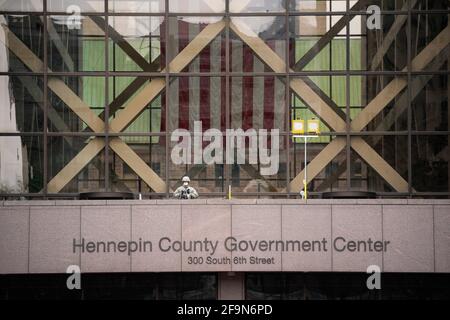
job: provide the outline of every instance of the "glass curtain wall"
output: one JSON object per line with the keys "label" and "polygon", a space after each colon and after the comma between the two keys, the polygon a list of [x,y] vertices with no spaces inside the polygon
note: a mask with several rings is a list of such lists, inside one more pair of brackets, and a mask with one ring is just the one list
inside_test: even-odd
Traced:
{"label": "glass curtain wall", "polygon": [[[31,1],[0,1],[0,196],[5,199],[31,198],[76,198],[81,191],[129,191],[142,194],[144,198],[167,198],[180,184],[181,176],[187,175],[202,197],[225,197],[230,187],[234,197],[284,198],[300,196],[306,164],[309,196],[316,197],[327,191],[374,191],[381,197],[416,197],[449,198],[450,155],[449,102],[449,1],[424,0],[372,1],[358,0],[197,0],[188,2],[176,0],[35,0]],[[308,140],[306,160],[303,138],[292,137],[290,120],[319,121],[319,136]]]}

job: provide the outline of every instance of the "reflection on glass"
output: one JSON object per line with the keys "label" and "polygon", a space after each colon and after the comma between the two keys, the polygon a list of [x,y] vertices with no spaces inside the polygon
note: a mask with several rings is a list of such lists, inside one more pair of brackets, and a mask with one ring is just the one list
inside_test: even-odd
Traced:
{"label": "reflection on glass", "polygon": [[[324,300],[365,300],[380,299],[380,292],[375,293],[365,287],[364,274],[350,273],[336,275],[328,273],[246,273],[246,299],[251,300]],[[411,283],[415,283],[413,279],[408,279],[402,287],[402,292],[407,292],[408,294],[403,293],[399,296],[404,297],[408,296],[411,290]],[[389,284],[393,283],[397,284],[401,280],[394,276]],[[383,297],[389,292],[389,289],[383,291]]]}
{"label": "reflection on glass", "polygon": [[[374,158],[370,157],[368,162],[366,153],[360,154],[353,150],[351,153],[351,188],[355,190],[381,192],[392,192],[399,191],[392,186],[396,183],[407,183],[408,177],[408,136],[394,136],[388,135],[386,136],[375,136],[356,138],[363,139],[377,154],[383,158],[383,163],[379,163],[378,171],[374,166],[376,163]],[[385,173],[392,169],[396,171],[399,175],[386,175]]]}
{"label": "reflection on glass", "polygon": [[161,274],[159,281],[159,298],[163,300],[170,300],[174,299],[183,300],[208,300],[217,299],[217,277],[215,274],[207,273],[187,273],[185,274]]}
{"label": "reflection on glass", "polygon": [[43,140],[42,136],[37,137],[23,136],[0,136],[0,193],[38,193],[42,191],[43,185]]}
{"label": "reflection on glass", "polygon": [[[304,92],[291,89],[291,116],[292,120],[298,119],[305,120],[310,120],[317,117],[313,109],[311,109],[310,104],[319,100],[319,99],[325,102],[329,109],[332,109],[345,123],[346,117],[346,99],[347,95],[346,90],[346,76],[311,76],[309,77],[303,77],[295,78],[294,82],[300,81],[304,83],[315,92],[314,96],[304,96]],[[358,83],[350,83],[354,85],[350,93],[353,99],[360,99],[362,94],[361,87]],[[323,121],[319,121],[319,132],[324,132],[335,131],[332,126],[334,123],[330,124],[331,128]],[[330,136],[321,136],[318,140],[314,139],[310,141],[319,141],[326,142],[330,141]],[[301,142],[301,139],[295,139],[296,142]]]}
{"label": "reflection on glass", "polygon": [[[145,175],[147,171],[143,172],[141,168],[133,168],[134,163],[128,158],[124,157],[123,159],[117,155],[110,146],[111,157],[109,162],[111,187],[112,191],[124,191],[138,193],[149,193],[155,191],[140,177]],[[144,161],[147,166],[163,181],[165,181],[166,172],[165,161],[165,144],[164,140],[158,136],[121,136],[119,139],[126,143],[137,156]]]}
{"label": "reflection on glass", "polygon": [[[74,193],[92,191],[105,191],[105,169],[104,148],[97,154],[88,154],[80,161],[83,163],[82,170],[72,179],[63,179],[62,188],[60,192],[65,192]],[[81,152],[83,148],[87,146],[93,139],[102,139],[100,138],[79,137],[67,136],[49,136],[47,141],[48,157],[48,180],[50,184],[53,178],[66,166],[69,165],[70,161]]]}
{"label": "reflection on glass", "polygon": [[430,1],[432,2],[425,0],[418,0],[413,2],[415,2],[414,10],[415,9],[419,9],[427,8],[427,10],[446,10],[450,9],[450,4],[446,1]]}
{"label": "reflection on glass", "polygon": [[49,130],[57,132],[78,132],[82,131],[89,132],[94,131],[90,126],[98,120],[104,121],[105,95],[105,79],[102,77],[55,77],[48,78],[48,105],[49,113],[53,115],[55,120],[50,119]]}
{"label": "reflection on glass", "polygon": [[414,135],[412,138],[412,143],[411,147],[412,153],[412,186],[416,192],[448,192],[449,188],[450,175],[449,166],[450,165],[449,160],[450,136],[446,135],[420,136]]}
{"label": "reflection on glass", "polygon": [[[55,141],[54,134],[102,131],[107,105],[110,121],[120,125],[123,140],[161,177],[170,171],[170,187],[176,187],[184,173],[193,173],[193,185],[206,193],[226,193],[225,181],[230,180],[234,193],[282,192],[286,186],[286,176],[295,177],[304,169],[303,142],[299,139],[289,139],[290,145],[284,146],[280,137],[280,158],[278,172],[267,177],[257,176],[262,163],[200,165],[193,163],[166,167],[165,155],[174,149],[166,150],[166,134],[178,129],[194,130],[196,120],[202,123],[202,133],[213,127],[223,134],[226,129],[276,129],[289,132],[287,120],[319,118],[321,136],[309,142],[308,161],[312,161],[330,142],[343,138],[326,135],[333,131],[348,132],[339,125],[340,120],[350,119],[352,137],[360,131],[366,142],[403,177],[412,176],[414,181],[409,190],[448,192],[445,172],[449,125],[448,82],[448,58],[450,50],[443,40],[449,22],[448,11],[448,1],[390,1],[374,0],[369,2],[382,8],[381,29],[368,29],[366,9],[369,1],[345,0],[229,0],[230,22],[229,39],[224,16],[226,0],[169,0],[171,16],[165,21],[165,0],[47,0],[46,30],[44,31],[43,0],[0,0],[0,70],[0,134],[33,133],[32,137],[3,138],[0,160],[9,162],[14,156],[3,151],[11,145],[24,169],[20,175],[16,164],[1,165],[23,182],[14,184],[4,171],[6,190],[42,191],[41,152],[36,145],[47,130],[54,149],[48,159],[51,179],[90,140],[85,136],[74,146],[67,135],[59,142]],[[356,188],[360,190],[395,191],[380,168],[374,169],[364,156],[352,151],[350,160],[342,149],[334,159],[323,167],[309,187],[316,192]],[[64,190],[72,192],[103,186],[105,173],[97,168],[109,164],[111,189],[153,192],[126,163],[110,150],[110,158],[104,160],[97,154],[97,167],[88,166],[78,179],[90,181],[81,186],[69,181]],[[289,68],[297,72],[305,72],[305,77],[289,76],[289,88],[284,74]],[[163,72],[160,77],[135,77],[133,72]],[[404,141],[409,128],[414,139],[411,146]],[[48,63],[48,84],[43,81],[45,59]],[[403,72],[410,62],[414,72],[409,78]],[[44,119],[44,91],[47,91],[47,119]],[[108,27],[104,13],[106,3],[110,14]],[[404,164],[413,164],[413,173],[405,171]],[[332,71],[351,71],[347,78]],[[422,186],[434,179],[438,186]],[[328,293],[317,291],[310,295],[324,296]],[[225,77],[228,71],[232,73],[228,84]],[[353,10],[345,15],[347,3]],[[300,80],[302,88],[291,85]],[[413,158],[409,159],[407,150],[412,150]],[[163,78],[169,73],[168,84]],[[421,133],[436,133],[425,137]],[[415,10],[408,16],[410,6]],[[286,6],[291,14],[286,16]],[[106,88],[107,70],[109,81]]]}
{"label": "reflection on glass", "polygon": [[[275,72],[265,65],[273,61],[264,61],[259,57],[274,53],[283,61],[285,61],[286,47],[286,39],[285,34],[286,30],[285,17],[232,17],[232,23],[233,23],[230,34],[230,67],[232,72]],[[250,40],[258,42],[262,40],[266,46],[250,46],[241,38],[245,39],[250,36]],[[284,68],[274,70],[277,72],[285,72]]]}
{"label": "reflection on glass", "polygon": [[[448,28],[449,16],[446,14],[432,14],[423,13],[419,14],[415,14],[411,16],[411,22],[412,28],[411,32],[416,36],[410,38],[411,40],[411,52],[412,62],[413,66],[421,59],[417,59],[418,55],[423,52],[433,52],[433,57],[437,57],[441,60],[449,55],[448,50],[437,50],[438,44],[434,39],[439,36],[441,37],[449,33]],[[431,63],[423,66],[422,70],[431,71],[437,70],[436,63]],[[422,71],[416,67],[414,71]],[[432,3],[438,3],[438,1]],[[402,36],[406,38],[406,35]]]}
{"label": "reflection on glass", "polygon": [[[196,189],[200,197],[205,197],[205,193],[223,193],[225,190],[225,181],[223,164],[217,164],[207,165],[202,162],[201,164],[188,164],[176,165],[169,159],[170,188],[174,190],[180,186],[182,177],[186,175],[190,177],[190,185]],[[174,149],[170,148],[170,155]],[[193,154],[191,154],[191,159],[193,159]]]}
{"label": "reflection on glass", "polygon": [[[288,0],[290,3],[289,7],[291,11],[302,12],[343,12],[347,11],[347,0]],[[367,2],[368,1],[349,0],[349,8],[353,11],[359,11],[366,12],[368,7],[372,5],[376,5],[383,10],[402,10],[406,11],[408,7],[404,5],[409,0],[399,1],[390,1],[374,0]]]}
{"label": "reflection on glass", "polygon": [[4,0],[0,2],[0,11],[29,11],[34,12],[39,11],[43,11],[43,0],[12,0],[14,1],[8,0]]}
{"label": "reflection on glass", "polygon": [[[350,101],[351,111],[350,116],[353,121],[357,120],[357,123],[352,124],[353,130],[374,131],[398,131],[407,130],[407,111],[408,105],[407,90],[407,79],[403,76],[350,76]],[[395,88],[396,91],[391,91],[387,89]],[[377,107],[377,111],[373,113],[374,107]],[[369,105],[370,109],[366,109]]]}
{"label": "reflection on glass", "polygon": [[[288,0],[290,4],[289,8],[293,11],[310,12],[325,12],[330,11],[330,1],[328,0]],[[345,0],[343,0],[344,6],[345,4]]]}
{"label": "reflection on glass", "polygon": [[[109,91],[110,95],[109,104],[109,109],[110,121],[117,117],[125,108],[136,103],[137,96],[145,89],[153,88],[157,84],[165,83],[162,78],[148,78],[140,77],[136,78],[132,77],[109,77]],[[130,123],[128,123],[125,132],[160,132],[164,130],[164,120],[160,116],[165,114],[161,110],[165,101],[164,96],[165,88],[162,88],[161,91],[156,91],[149,99],[146,105],[142,106],[138,113],[137,117]]]}
{"label": "reflection on glass", "polygon": [[0,15],[0,71],[5,72],[11,71],[24,72],[32,71],[33,72],[43,72],[43,52],[42,48],[43,44],[43,17],[39,16],[25,15]]}
{"label": "reflection on glass", "polygon": [[0,132],[43,132],[44,112],[43,85],[43,76],[0,76]]}
{"label": "reflection on glass", "polygon": [[97,16],[81,16],[79,20],[75,20],[68,16],[50,16],[48,20],[49,46],[48,55],[49,53],[48,62],[50,70],[55,71],[101,71],[105,70],[105,51],[104,34],[105,22],[103,17]]}
{"label": "reflection on glass", "polygon": [[265,0],[230,0],[230,5],[229,3],[230,12],[234,13],[249,12],[262,12],[266,13],[273,12],[280,12],[285,11],[285,0],[273,0],[269,1]]}
{"label": "reflection on glass", "polygon": [[[281,133],[285,127],[285,100],[285,85],[282,78],[273,76],[259,77],[247,76],[249,77],[231,77],[230,92],[231,96],[230,103],[230,127],[235,129],[240,128],[246,130],[250,128],[257,129],[279,129]],[[257,65],[255,61],[252,64]]]}
{"label": "reflection on glass", "polygon": [[327,23],[328,17],[326,16],[299,16],[294,18],[290,17],[291,21],[295,20],[295,29],[296,35],[303,36],[318,36],[323,35],[327,32],[328,22]]}
{"label": "reflection on glass", "polygon": [[[290,17],[290,22],[289,27],[293,36],[290,41],[289,48],[290,66],[296,71],[319,71],[346,70],[347,46],[345,35],[345,29],[341,30],[343,37],[338,34],[324,42],[320,41],[330,29],[330,16],[299,16],[297,17]],[[358,54],[362,56],[361,49],[361,41],[358,39],[350,39],[350,51],[352,54],[353,64],[359,66],[361,58]]]}
{"label": "reflection on glass", "polygon": [[218,30],[217,36],[209,42],[206,42],[204,48],[200,51],[199,55],[193,55],[187,51],[181,55],[180,54],[187,45],[191,43],[196,43],[194,47],[199,45],[199,41],[202,42],[206,39],[200,33],[209,25],[220,21],[222,17],[169,17],[169,38],[167,44],[167,49],[168,61],[172,61],[176,56],[180,62],[180,57],[184,57],[187,64],[182,70],[179,70],[178,65],[170,65],[172,72],[225,72],[225,47],[226,49],[224,25],[222,30]]}
{"label": "reflection on glass", "polygon": [[165,60],[161,56],[161,45],[165,27],[162,17],[133,17],[119,16],[109,18],[109,24],[114,30],[114,34],[110,34],[110,39],[109,58],[111,71],[141,71],[156,72],[161,70]]}
{"label": "reflection on glass", "polygon": [[[178,129],[194,130],[194,121],[200,121],[204,130],[211,128],[221,129],[225,127],[225,78],[217,77],[179,77],[175,78],[171,78],[169,86],[169,109],[168,130],[171,131]],[[164,116],[165,105],[164,104],[162,114]]]}
{"label": "reflection on glass", "polygon": [[262,17],[233,17],[232,22],[236,28],[236,32],[242,33],[243,35],[251,37],[259,37],[264,40],[281,40],[285,39],[286,28],[285,17],[279,16],[264,16]]}
{"label": "reflection on glass", "polygon": [[[289,0],[289,7],[291,11],[302,12],[342,12],[347,11],[346,0]],[[397,1],[392,1],[374,0],[368,1],[348,0],[350,11],[355,11],[366,12],[369,6],[374,5],[378,6],[381,10],[386,11],[394,10],[399,11],[407,11],[408,5],[411,1],[407,0]],[[419,3],[422,2],[422,6],[420,8],[424,8],[426,4],[431,5],[427,0],[423,0],[419,1],[414,1],[415,5],[414,8],[417,9],[419,8]],[[437,3],[443,3],[439,1],[434,1]]]}
{"label": "reflection on glass", "polygon": [[50,12],[64,12],[70,14],[76,14],[82,12],[104,12],[105,8],[104,7],[104,0],[47,0],[47,10]]}
{"label": "reflection on glass", "polygon": [[165,0],[109,0],[108,7],[110,12],[125,13],[137,13],[135,12],[144,13],[163,13],[165,10]]}
{"label": "reflection on glass", "polygon": [[[433,75],[413,76],[411,86],[413,89],[411,92],[412,103],[411,107],[412,119],[412,129],[419,131],[449,131],[449,92],[448,88],[449,84],[449,74],[443,74],[441,75]],[[434,62],[445,67],[448,64],[444,61],[438,59]]]}
{"label": "reflection on glass", "polygon": [[[364,63],[361,64],[360,69],[365,69],[369,71],[404,71],[407,66],[407,15],[382,15],[381,19],[383,22],[383,30],[365,28],[366,24],[366,20],[365,16],[361,16],[361,23],[362,27],[361,31],[355,30],[351,30],[352,34],[359,32],[362,36],[351,36],[355,39],[361,38],[362,43],[360,54],[362,57]],[[358,69],[358,66],[351,64],[353,69]],[[358,19],[357,15],[353,20]],[[377,41],[381,37],[382,41]]]}
{"label": "reflection on glass", "polygon": [[286,163],[285,159],[286,147],[284,136],[280,136],[273,130],[267,130],[267,133],[262,130],[258,130],[255,135],[248,137],[243,137],[235,139],[237,147],[231,150],[227,150],[227,153],[235,154],[231,168],[231,176],[232,192],[236,192],[250,194],[273,192],[279,192],[286,187]]}
{"label": "reflection on glass", "polygon": [[169,11],[179,13],[221,13],[225,11],[225,0],[216,0],[212,1],[208,0],[191,0],[187,1],[183,0],[169,0]]}
{"label": "reflection on glass", "polygon": [[[307,171],[307,178],[312,180],[308,185],[308,190],[316,192],[323,192],[347,190],[348,186],[346,179],[347,166],[346,163],[346,153],[344,148],[341,152],[322,168],[318,174],[314,177],[309,176]],[[290,159],[291,163],[290,174],[291,179],[299,175],[303,171],[305,166],[304,159],[305,153],[304,144],[304,140],[299,140],[295,139],[290,148]],[[346,138],[338,137],[331,139],[325,135],[323,137],[308,139],[307,150],[307,164],[309,164],[329,143],[335,139],[344,139]],[[300,189],[290,191],[298,194]]]}

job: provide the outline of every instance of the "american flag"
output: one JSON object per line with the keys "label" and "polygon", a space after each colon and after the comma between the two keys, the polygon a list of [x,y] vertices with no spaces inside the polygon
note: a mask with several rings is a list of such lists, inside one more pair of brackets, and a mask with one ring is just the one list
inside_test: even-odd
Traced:
{"label": "american flag", "polygon": [[[169,94],[169,109],[168,130],[172,131],[179,128],[193,130],[195,121],[202,121],[202,129],[216,128],[224,131],[226,127],[225,115],[226,103],[225,92],[226,88],[225,77],[196,77],[178,77],[171,79],[169,86],[162,96],[162,106],[161,131],[165,131],[165,94]],[[244,77],[230,77],[230,128],[255,129],[278,129],[282,132],[285,124],[285,85],[277,76],[244,76]],[[171,36],[162,50],[161,58],[165,59],[166,50],[170,61],[208,24],[191,21],[197,18],[187,18],[182,19],[170,18],[168,24]],[[225,56],[226,44],[224,30],[182,71],[197,72],[226,72]],[[270,71],[257,57],[249,47],[230,31],[230,70],[234,72],[259,72]],[[274,34],[271,40],[270,34],[264,34],[265,41],[281,58],[285,56],[285,44],[284,37]],[[161,40],[163,44],[163,34]]]}

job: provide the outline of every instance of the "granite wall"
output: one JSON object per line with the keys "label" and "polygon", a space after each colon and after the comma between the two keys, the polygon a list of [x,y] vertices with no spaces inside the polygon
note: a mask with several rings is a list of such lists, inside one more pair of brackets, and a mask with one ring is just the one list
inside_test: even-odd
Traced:
{"label": "granite wall", "polygon": [[386,272],[450,272],[450,200],[382,200],[307,200],[274,200],[270,199],[238,200],[209,199],[205,200],[189,200],[45,201],[0,201],[0,273],[64,273],[69,265],[78,265],[82,272],[113,272],[244,271],[334,271],[339,272],[356,271],[365,272],[371,264]]}

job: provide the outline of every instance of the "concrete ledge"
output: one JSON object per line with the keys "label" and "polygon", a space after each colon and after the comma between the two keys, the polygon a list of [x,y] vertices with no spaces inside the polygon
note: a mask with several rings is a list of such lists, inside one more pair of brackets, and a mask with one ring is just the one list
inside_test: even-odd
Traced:
{"label": "concrete ledge", "polygon": [[144,200],[107,200],[106,203],[108,205],[155,205],[157,204],[157,200],[151,200],[148,199]]}
{"label": "concrete ledge", "polygon": [[41,213],[44,214],[49,212],[50,211],[55,212],[59,212],[63,213],[66,210],[76,209],[79,211],[84,206],[74,205],[66,205],[62,206],[56,205],[44,205],[40,206],[34,206],[30,207],[30,212],[41,214]]}
{"label": "concrete ledge", "polygon": [[[388,204],[384,204],[383,207],[383,212],[385,213],[393,209],[397,209],[397,211],[401,211],[405,209],[404,208],[416,209],[426,210],[431,209],[435,206],[432,204],[425,204],[409,205],[411,204],[404,206],[406,205]],[[450,204],[448,207],[450,211]]]}
{"label": "concrete ledge", "polygon": [[212,204],[210,205],[217,204],[223,204],[227,205],[240,204],[256,204],[258,200],[254,199],[230,199],[232,200],[219,198],[215,198],[213,199],[207,199],[207,204]]}
{"label": "concrete ledge", "polygon": [[182,204],[206,204],[207,199],[194,199],[188,200],[170,199],[163,199],[159,200],[156,200],[156,204],[163,205],[167,204],[172,205],[177,204],[181,205]]}
{"label": "concrete ledge", "polygon": [[380,205],[388,204],[386,205],[395,204],[408,204],[407,199],[358,199],[356,200],[357,204],[368,204],[366,205],[375,204],[382,204]]}
{"label": "concrete ledge", "polygon": [[106,200],[55,200],[55,205],[66,206],[71,206],[76,205],[83,206],[87,206],[94,205],[92,206],[99,205],[105,205],[107,204]]}
{"label": "concrete ledge", "polygon": [[315,204],[357,204],[357,199],[308,199],[306,202],[306,204],[314,205]]}
{"label": "concrete ledge", "polygon": [[306,204],[306,201],[302,199],[257,199],[256,202],[258,204],[293,204],[302,205]]}
{"label": "concrete ledge", "polygon": [[190,205],[195,204],[201,205],[210,204],[264,204],[268,205],[273,204],[319,205],[330,204],[334,204],[339,205],[343,204],[348,205],[354,204],[361,205],[374,205],[378,204],[383,205],[450,205],[450,199],[311,199],[307,200],[301,199],[240,199],[236,198],[231,200],[220,198],[201,198],[199,199],[186,200],[172,199],[160,199],[156,200],[152,199],[140,200],[136,199],[132,200],[7,200],[0,201],[0,207],[5,206],[50,206],[54,205],[61,206],[91,206],[114,205],[152,205],[161,204],[159,205],[188,204]]}
{"label": "concrete ledge", "polygon": [[425,204],[432,204],[436,205],[441,204],[446,205],[444,204],[450,205],[450,199],[407,199],[408,204],[420,204],[418,205]]}
{"label": "concrete ledge", "polygon": [[55,205],[55,201],[53,200],[12,200],[10,201],[4,201],[4,206],[48,206]]}

